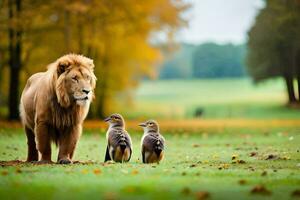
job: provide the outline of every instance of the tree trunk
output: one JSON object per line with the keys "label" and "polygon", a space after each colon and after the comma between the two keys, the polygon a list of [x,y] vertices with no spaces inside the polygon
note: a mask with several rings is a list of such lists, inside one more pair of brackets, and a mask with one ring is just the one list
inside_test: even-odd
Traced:
{"label": "tree trunk", "polygon": [[[9,1],[9,16],[10,22],[14,18],[18,18],[18,23],[12,27],[10,24],[8,32],[9,34],[9,58],[10,72],[9,95],[9,118],[10,120],[14,120],[19,119],[19,81],[21,65],[21,43],[22,31],[19,23],[21,8],[21,0],[19,0],[11,1],[13,0]],[[16,8],[14,10],[14,6],[15,4]]]}
{"label": "tree trunk", "polygon": [[64,10],[64,38],[65,52],[68,53],[70,52],[70,39],[71,41],[70,35],[71,37],[70,31],[71,27],[70,20],[70,12],[68,10]]}
{"label": "tree trunk", "polygon": [[293,78],[290,76],[286,76],[284,77],[285,79],[286,85],[288,94],[289,102],[289,104],[297,102],[296,101],[296,99],[294,91]]}

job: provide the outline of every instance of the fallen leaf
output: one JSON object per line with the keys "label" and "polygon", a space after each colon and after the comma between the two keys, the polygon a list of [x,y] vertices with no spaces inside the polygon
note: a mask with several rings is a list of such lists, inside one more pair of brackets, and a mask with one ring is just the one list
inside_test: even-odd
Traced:
{"label": "fallen leaf", "polygon": [[198,166],[195,164],[193,164],[188,167],[192,168]]}
{"label": "fallen leaf", "polygon": [[138,170],[134,170],[130,173],[133,175],[135,175],[139,173],[139,171]]}
{"label": "fallen leaf", "polygon": [[88,172],[88,170],[86,169],[84,169],[82,170],[81,171],[82,174],[87,174]]}
{"label": "fallen leaf", "polygon": [[196,199],[199,200],[204,200],[210,197],[210,193],[205,191],[198,191],[200,192],[196,192],[195,196],[196,194]]}
{"label": "fallen leaf", "polygon": [[8,175],[8,171],[3,171],[2,170],[1,175],[5,176]]}
{"label": "fallen leaf", "polygon": [[267,171],[263,171],[261,175],[262,176],[266,176],[267,175]]}
{"label": "fallen leaf", "polygon": [[251,157],[257,156],[259,154],[256,152],[252,152],[248,155]]}
{"label": "fallen leaf", "polygon": [[18,173],[22,173],[22,170],[19,168],[17,168],[15,172]]}
{"label": "fallen leaf", "polygon": [[240,164],[245,164],[247,162],[243,160],[237,160],[237,163]]}
{"label": "fallen leaf", "polygon": [[187,195],[191,194],[191,192],[190,188],[186,187],[184,187],[181,191],[182,194]]}
{"label": "fallen leaf", "polygon": [[285,160],[290,160],[290,157],[288,156],[283,156],[282,159]]}
{"label": "fallen leaf", "polygon": [[219,170],[224,169],[228,169],[229,168],[229,164],[225,163],[220,165],[219,166],[218,168]]}
{"label": "fallen leaf", "polygon": [[233,154],[232,156],[232,160],[234,160],[238,158],[238,155],[237,154]]}
{"label": "fallen leaf", "polygon": [[291,196],[296,197],[300,197],[300,189],[296,189],[298,190],[294,190],[291,195]]}
{"label": "fallen leaf", "polygon": [[242,179],[237,182],[241,185],[245,185],[246,184],[246,180]]}
{"label": "fallen leaf", "polygon": [[112,192],[109,192],[104,194],[104,199],[107,200],[114,200],[118,199],[117,196],[117,194]]}
{"label": "fallen leaf", "polygon": [[266,160],[275,160],[279,159],[279,156],[278,155],[270,154],[266,157],[265,161]]}
{"label": "fallen leaf", "polygon": [[261,185],[258,185],[254,187],[251,191],[252,194],[269,195],[271,195],[271,192],[265,188],[265,187]]}
{"label": "fallen leaf", "polygon": [[180,175],[184,176],[188,174],[186,172],[181,172],[183,173]]}
{"label": "fallen leaf", "polygon": [[191,145],[195,148],[197,148],[201,146],[198,144],[195,144]]}
{"label": "fallen leaf", "polygon": [[99,169],[94,169],[93,172],[94,174],[98,175],[102,173],[103,172]]}
{"label": "fallen leaf", "polygon": [[126,186],[123,190],[128,193],[135,193],[139,188],[136,186]]}

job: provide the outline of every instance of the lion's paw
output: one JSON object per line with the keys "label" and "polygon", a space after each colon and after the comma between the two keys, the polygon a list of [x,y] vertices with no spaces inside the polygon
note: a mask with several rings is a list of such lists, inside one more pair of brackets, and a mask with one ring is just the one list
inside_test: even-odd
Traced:
{"label": "lion's paw", "polygon": [[72,164],[72,161],[69,159],[60,159],[58,162],[58,164]]}

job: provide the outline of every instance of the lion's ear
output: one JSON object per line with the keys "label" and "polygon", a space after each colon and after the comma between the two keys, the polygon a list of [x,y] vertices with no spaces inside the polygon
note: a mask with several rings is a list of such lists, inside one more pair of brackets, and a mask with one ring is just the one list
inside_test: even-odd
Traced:
{"label": "lion's ear", "polygon": [[58,74],[59,75],[66,71],[66,70],[70,65],[71,64],[67,61],[63,61],[59,62],[57,70]]}

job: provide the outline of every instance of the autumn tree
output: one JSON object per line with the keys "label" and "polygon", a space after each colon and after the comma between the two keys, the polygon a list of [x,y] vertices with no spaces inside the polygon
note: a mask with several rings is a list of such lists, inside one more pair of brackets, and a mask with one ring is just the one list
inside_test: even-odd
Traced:
{"label": "autumn tree", "polygon": [[[250,30],[249,34],[247,62],[249,72],[255,81],[259,81],[275,77],[283,77],[285,81],[290,105],[300,101],[299,93],[300,94],[300,0],[282,0],[278,1],[266,0],[266,7],[262,9],[256,18],[256,22]],[[295,87],[298,87],[298,98],[295,92]],[[295,78],[298,82],[298,85],[294,84]]]}
{"label": "autumn tree", "polygon": [[[22,0],[22,4],[26,7],[31,7],[30,17],[27,26],[22,29],[23,33],[22,43],[23,49],[21,53],[23,60],[21,71],[21,87],[23,87],[25,81],[32,73],[45,70],[45,65],[66,53],[74,52],[83,54],[94,59],[96,67],[94,72],[98,78],[96,93],[96,99],[93,105],[91,115],[94,116],[102,116],[110,112],[114,111],[115,107],[119,105],[127,106],[130,101],[130,91],[135,88],[143,76],[155,76],[155,66],[161,59],[160,50],[150,43],[154,34],[158,32],[170,35],[185,23],[180,14],[188,7],[180,0],[153,0],[149,1],[129,0],[55,0],[47,2],[43,1],[35,1],[34,3],[29,0]],[[1,85],[8,79],[2,78]],[[6,9],[2,6],[2,12]],[[22,19],[27,20],[23,16]]]}

